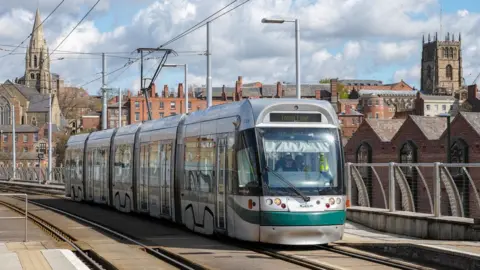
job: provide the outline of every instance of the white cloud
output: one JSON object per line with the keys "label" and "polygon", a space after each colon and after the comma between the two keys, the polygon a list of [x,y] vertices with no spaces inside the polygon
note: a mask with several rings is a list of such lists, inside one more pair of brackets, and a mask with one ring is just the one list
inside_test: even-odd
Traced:
{"label": "white cloud", "polygon": [[[396,1],[374,0],[265,0],[250,2],[212,23],[212,73],[214,85],[233,85],[238,75],[242,75],[245,81],[260,81],[271,83],[278,81],[295,81],[295,47],[294,23],[264,25],[259,21],[264,17],[298,18],[300,22],[302,82],[314,82],[325,77],[377,79],[385,81],[403,79],[418,86],[421,45],[421,35],[437,31],[439,23],[438,4],[437,0],[406,0]],[[230,2],[226,0],[178,0],[160,1],[148,0],[138,1],[116,0],[114,6],[112,1],[104,1],[58,50],[63,51],[106,52],[132,52],[138,47],[155,47],[187,29]],[[461,32],[464,51],[464,65],[474,72],[476,66],[480,65],[480,43],[478,23],[480,14],[464,10],[443,13],[444,32]],[[34,9],[27,0],[17,0],[0,7],[0,30],[0,44],[17,44],[26,37],[31,30]],[[178,57],[170,56],[168,62],[189,63],[189,81],[200,85],[205,84],[206,57],[184,51],[206,51],[206,29],[204,27],[167,46],[181,52]],[[65,57],[63,61],[52,61],[52,71],[60,74],[64,78],[79,85],[99,76],[101,60],[99,55],[62,55],[60,51],[54,58]],[[56,46],[78,21],[94,0],[74,0],[73,4],[62,6],[45,25],[46,38],[51,50]],[[0,80],[22,76],[24,65],[24,54],[19,54],[0,59]],[[139,65],[135,64],[111,83],[122,87],[138,87]],[[108,57],[107,69],[111,71],[124,65],[129,59]],[[59,1],[43,0],[41,9],[43,19]],[[147,77],[151,76],[153,60],[146,62]],[[95,93],[100,81],[88,85],[91,93]],[[378,78],[369,77],[365,71],[372,71],[383,76]],[[124,57],[138,57],[135,53],[118,55]],[[161,84],[167,70],[162,73],[157,84]],[[114,27],[108,27],[112,18],[115,22]],[[109,80],[113,80],[118,74],[109,75]],[[23,53],[25,49],[21,48],[16,52]],[[397,72],[386,72],[397,68]]]}

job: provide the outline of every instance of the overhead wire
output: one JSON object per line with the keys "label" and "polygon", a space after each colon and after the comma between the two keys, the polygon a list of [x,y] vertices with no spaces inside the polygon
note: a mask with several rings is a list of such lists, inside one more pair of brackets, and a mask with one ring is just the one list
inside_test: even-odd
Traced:
{"label": "overhead wire", "polygon": [[[78,27],[92,11],[97,5],[101,0],[97,0],[97,1],[89,10],[75,26],[67,35],[57,46],[48,56],[50,57],[63,43]],[[42,60],[42,64],[45,60],[45,59],[44,57]]]}
{"label": "overhead wire", "polygon": [[38,26],[34,29],[33,30],[27,37],[8,54],[1,56],[0,58],[2,58],[12,54],[14,52],[26,41],[30,38],[31,38],[33,34],[38,28],[44,24],[44,22],[48,20],[53,13],[55,13],[58,8],[63,4],[65,0],[62,0],[50,13]]}

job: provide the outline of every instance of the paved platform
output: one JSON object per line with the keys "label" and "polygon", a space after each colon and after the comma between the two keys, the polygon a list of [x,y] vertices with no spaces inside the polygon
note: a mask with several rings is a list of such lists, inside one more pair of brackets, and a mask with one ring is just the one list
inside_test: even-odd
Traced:
{"label": "paved platform", "polygon": [[[13,241],[20,242],[25,240],[25,220],[22,218],[25,216],[17,213],[2,205],[0,205],[0,242],[9,242]],[[44,241],[51,240],[53,239],[31,221],[29,220],[27,224],[27,241]],[[2,219],[4,217],[18,217],[23,219]]]}
{"label": "paved platform", "polygon": [[346,224],[345,234],[343,240],[336,242],[339,243],[387,243],[408,244],[412,244],[435,249],[435,248],[440,250],[460,253],[468,255],[480,256],[480,241],[453,241],[431,240],[416,238],[393,234],[386,233],[374,230],[362,225],[350,222]]}
{"label": "paved platform", "polygon": [[48,249],[38,242],[13,242],[9,243],[0,243],[0,270],[62,270],[88,270],[89,268],[80,260],[76,256],[71,250],[65,249]]}

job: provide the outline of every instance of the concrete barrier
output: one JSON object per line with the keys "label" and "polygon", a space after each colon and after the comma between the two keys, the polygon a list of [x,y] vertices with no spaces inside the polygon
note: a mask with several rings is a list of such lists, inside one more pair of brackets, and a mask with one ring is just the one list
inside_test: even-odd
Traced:
{"label": "concrete barrier", "polygon": [[480,241],[480,226],[474,223],[474,219],[453,217],[434,217],[428,214],[408,212],[390,212],[385,209],[362,207],[350,207],[347,211],[347,219],[351,221],[379,231],[408,236],[426,239],[439,240],[474,241]]}

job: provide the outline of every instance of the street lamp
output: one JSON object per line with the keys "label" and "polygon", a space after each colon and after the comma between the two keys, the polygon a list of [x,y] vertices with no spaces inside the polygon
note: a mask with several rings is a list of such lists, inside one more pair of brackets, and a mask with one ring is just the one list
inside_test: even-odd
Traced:
{"label": "street lamp", "polygon": [[438,115],[440,117],[445,117],[447,120],[447,145],[446,149],[447,153],[447,163],[451,163],[450,149],[451,145],[451,136],[450,121],[451,115],[448,113],[443,113]]}
{"label": "street lamp", "polygon": [[164,67],[176,67],[183,66],[184,68],[184,81],[185,97],[185,101],[186,105],[185,107],[186,109],[185,111],[188,115],[188,105],[189,99],[188,94],[189,96],[187,81],[188,68],[188,64],[165,64]]}
{"label": "street lamp", "polygon": [[295,24],[295,37],[296,57],[295,55],[296,63],[296,93],[297,99],[301,99],[300,77],[300,67],[299,65],[300,57],[299,38],[300,40],[299,27],[299,23],[298,19],[293,20],[277,19],[271,19],[263,18],[261,22],[264,23],[278,24],[282,24],[286,22],[294,22]]}

